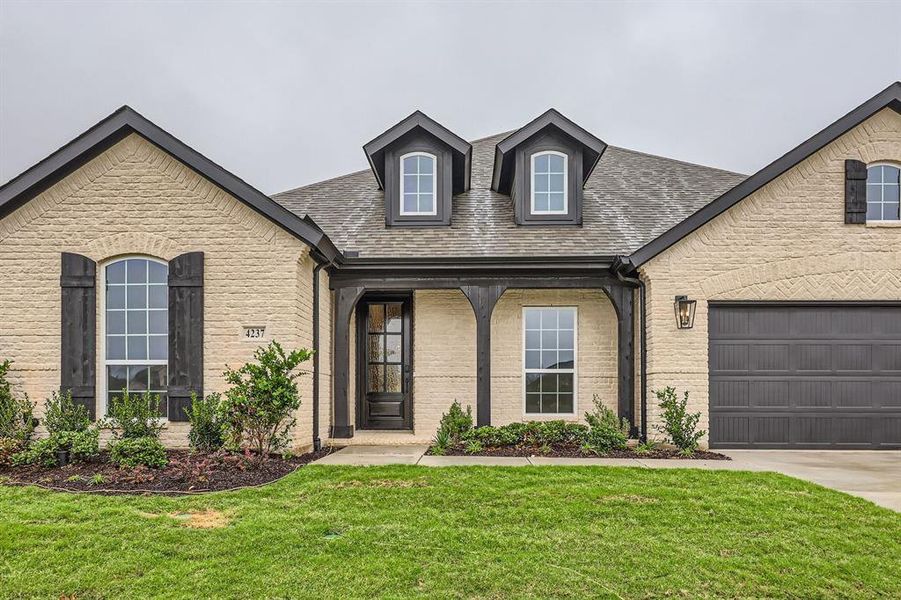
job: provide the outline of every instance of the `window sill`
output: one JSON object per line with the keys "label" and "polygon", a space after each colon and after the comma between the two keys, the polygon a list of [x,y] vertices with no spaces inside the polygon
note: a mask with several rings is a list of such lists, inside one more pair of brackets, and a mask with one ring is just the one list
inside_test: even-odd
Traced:
{"label": "window sill", "polygon": [[901,220],[892,220],[888,221],[866,221],[866,227],[871,228],[901,228]]}

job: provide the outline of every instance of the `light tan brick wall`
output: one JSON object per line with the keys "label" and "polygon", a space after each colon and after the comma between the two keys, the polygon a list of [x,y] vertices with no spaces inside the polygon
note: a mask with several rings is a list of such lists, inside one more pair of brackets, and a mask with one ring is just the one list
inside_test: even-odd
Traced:
{"label": "light tan brick wall", "polygon": [[454,400],[458,400],[464,407],[471,406],[475,420],[476,378],[476,324],[474,312],[469,301],[460,290],[423,290],[415,292],[413,312],[414,318],[414,433],[418,436],[432,437],[436,431],[442,414],[447,410]]}
{"label": "light tan brick wall", "polygon": [[[702,412],[701,428],[708,429],[708,301],[722,300],[901,300],[901,229],[844,224],[844,159],[857,159],[865,162],[892,161],[901,164],[901,115],[887,108],[836,140],[647,263],[640,271],[647,284],[648,314],[648,377],[651,390],[670,385],[690,392],[691,409]],[[698,300],[695,324],[692,330],[676,330],[673,308],[674,295],[684,294]],[[649,394],[649,424],[659,422],[655,396]]]}
{"label": "light tan brick wall", "polygon": [[[67,251],[83,254],[101,263],[125,254],[141,254],[168,260],[186,251],[205,251],[205,300],[204,387],[207,392],[224,390],[222,373],[226,365],[237,366],[250,359],[257,344],[241,339],[242,325],[265,325],[267,337],[291,348],[311,345],[311,288],[313,263],[305,244],[137,135],[128,136],[0,221],[0,270],[4,279],[0,291],[0,314],[4,315],[0,335],[0,356],[14,359],[14,382],[43,408],[43,399],[59,386],[60,338],[60,252]],[[295,439],[300,446],[310,440],[311,379],[305,376],[300,383],[302,402]],[[169,446],[186,445],[187,424],[171,423],[162,437]],[[98,391],[103,389],[102,347],[98,338]]]}

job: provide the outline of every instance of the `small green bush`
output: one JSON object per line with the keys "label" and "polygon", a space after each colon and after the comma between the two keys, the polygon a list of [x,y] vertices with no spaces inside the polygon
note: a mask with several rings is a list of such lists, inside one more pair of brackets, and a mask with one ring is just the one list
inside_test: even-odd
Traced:
{"label": "small green bush", "polygon": [[25,449],[15,454],[11,458],[12,466],[35,465],[46,467],[52,467],[57,466],[58,462],[56,453],[59,448],[57,441],[50,438],[44,438],[36,441],[32,443]]}
{"label": "small green bush", "polygon": [[477,440],[469,440],[464,443],[464,452],[468,454],[476,454],[484,451],[484,446]]}
{"label": "small green bush", "polygon": [[696,430],[700,417],[700,412],[688,413],[686,409],[689,397],[688,391],[684,392],[683,400],[678,400],[675,389],[667,386],[664,390],[655,391],[661,407],[663,424],[654,426],[658,431],[664,434],[671,443],[681,450],[684,455],[690,455],[698,449],[698,442],[705,434],[706,430]]}
{"label": "small green bush", "polygon": [[156,437],[147,436],[134,438],[124,438],[110,444],[110,461],[116,465],[132,468],[139,466],[145,466],[153,468],[161,468],[167,464],[165,449]]}
{"label": "small green bush", "polygon": [[68,450],[70,462],[83,462],[91,459],[99,454],[99,433],[97,429],[91,428],[84,431],[60,431],[52,433],[48,438],[41,439],[32,443],[25,449],[13,455],[10,460],[14,466],[30,464],[46,467],[53,467],[59,465],[57,452],[61,450]]}
{"label": "small green bush", "polygon": [[522,447],[545,448],[560,445],[579,445],[586,436],[588,429],[585,425],[558,420],[546,421],[515,422],[500,427],[486,426],[470,429],[461,436],[462,442],[476,441],[485,447]]}
{"label": "small green bush", "polygon": [[455,399],[448,411],[442,415],[438,429],[433,439],[433,451],[443,454],[450,448],[459,445],[464,435],[473,428],[473,422],[470,405],[464,412],[460,403]]}
{"label": "small green bush", "polygon": [[201,452],[213,452],[220,449],[224,445],[225,439],[225,423],[222,413],[222,403],[220,394],[212,393],[204,397],[199,397],[193,392],[191,398],[191,407],[188,415],[190,423],[189,442],[192,448]]}
{"label": "small green bush", "polygon": [[73,403],[71,391],[67,390],[63,395],[54,391],[51,396],[45,403],[44,425],[50,434],[61,432],[77,432],[86,431],[90,426],[90,420],[86,407]]}
{"label": "small green bush", "polygon": [[3,442],[4,447],[24,447],[31,439],[36,423],[33,413],[34,403],[29,401],[27,394],[19,396],[13,394],[8,375],[12,362],[7,360],[0,362],[0,440],[13,440]]}
{"label": "small green bush", "polygon": [[287,446],[290,440],[290,431],[296,421],[292,414],[301,406],[296,380],[302,373],[295,370],[312,356],[312,351],[303,349],[286,352],[278,342],[272,341],[268,346],[257,348],[254,353],[254,362],[249,362],[237,369],[227,368],[224,374],[226,380],[231,386],[224,394],[223,413],[228,425],[228,437],[231,445],[251,449],[260,462],[266,460],[271,453]]}
{"label": "small green bush", "polygon": [[614,412],[603,404],[599,396],[595,394],[593,398],[594,411],[585,413],[585,419],[588,424],[588,431],[582,446],[597,454],[602,454],[614,450],[626,449],[630,427],[628,420],[624,418],[620,420]]}
{"label": "small green bush", "polygon": [[129,394],[126,390],[122,390],[121,396],[114,396],[111,402],[106,419],[101,422],[101,427],[110,430],[116,439],[135,439],[151,437],[157,440],[164,425],[159,415],[160,396],[146,391],[144,394]]}

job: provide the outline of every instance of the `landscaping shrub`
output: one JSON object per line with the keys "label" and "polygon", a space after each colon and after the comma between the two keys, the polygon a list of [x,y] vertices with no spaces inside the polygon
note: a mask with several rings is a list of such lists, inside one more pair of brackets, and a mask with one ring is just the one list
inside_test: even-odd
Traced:
{"label": "landscaping shrub", "polygon": [[682,400],[678,400],[675,389],[671,387],[667,387],[663,390],[655,392],[661,406],[663,425],[654,425],[658,431],[664,434],[669,441],[687,455],[692,454],[698,447],[698,441],[707,431],[696,429],[700,418],[700,412],[688,413],[686,408],[690,394],[686,391]]}
{"label": "landscaping shrub", "polygon": [[213,452],[220,449],[225,443],[225,424],[222,413],[222,402],[220,394],[212,393],[204,397],[199,397],[193,392],[191,398],[191,407],[188,414],[191,427],[189,434],[189,443],[193,449],[203,452]]}
{"label": "landscaping shrub", "polygon": [[30,402],[26,394],[19,396],[13,394],[8,376],[12,361],[6,360],[0,363],[0,465],[5,458],[26,447],[31,439],[36,423],[33,415],[34,403]]}
{"label": "landscaping shrub", "polygon": [[614,450],[626,449],[630,427],[629,421],[624,418],[620,420],[614,412],[603,404],[599,396],[595,394],[593,398],[594,411],[584,413],[588,426],[588,431],[583,443],[583,448],[597,454],[602,454]]}
{"label": "landscaping shrub", "polygon": [[111,402],[106,419],[101,424],[102,428],[111,430],[116,439],[135,439],[148,437],[157,439],[164,425],[159,415],[159,409],[160,399],[159,395],[148,392],[141,394],[129,394],[125,389],[120,396],[114,396]]}
{"label": "landscaping shrub", "polygon": [[448,449],[456,446],[460,444],[464,434],[472,429],[473,425],[471,410],[469,405],[464,413],[459,401],[454,400],[447,413],[442,415],[437,432],[433,440],[433,451],[439,454],[443,454]]}
{"label": "landscaping shrub", "polygon": [[165,449],[155,436],[123,438],[110,444],[110,461],[116,465],[132,468],[140,466],[145,466],[153,468],[161,468],[167,464]]}
{"label": "landscaping shrub", "polygon": [[48,432],[48,438],[38,440],[11,458],[14,465],[34,464],[50,468],[59,464],[57,452],[66,450],[69,454],[69,460],[75,462],[85,461],[99,454],[99,431],[91,427],[86,407],[73,403],[70,390],[63,394],[54,393],[46,400],[44,424]]}
{"label": "landscaping shrub", "polygon": [[295,371],[298,365],[312,357],[312,352],[306,349],[294,350],[287,354],[277,342],[273,341],[268,346],[257,348],[254,353],[255,362],[250,362],[237,369],[227,368],[224,374],[227,381],[232,386],[225,393],[223,410],[228,427],[228,435],[235,446],[248,448],[256,453],[260,461],[266,460],[270,453],[286,446],[289,441],[289,433],[295,422],[293,414],[301,405],[295,380],[301,373]]}
{"label": "landscaping shrub", "polygon": [[561,420],[544,421],[515,422],[500,427],[486,426],[474,428],[465,432],[461,437],[462,443],[477,442],[484,447],[523,447],[546,448],[551,446],[568,445],[580,445],[586,434],[587,426],[576,423],[569,423]]}
{"label": "landscaping shrub", "polygon": [[71,391],[67,390],[65,394],[53,392],[51,396],[45,403],[45,415],[43,421],[46,428],[50,434],[61,432],[76,432],[85,431],[91,426],[87,408],[81,405],[77,405],[72,401]]}

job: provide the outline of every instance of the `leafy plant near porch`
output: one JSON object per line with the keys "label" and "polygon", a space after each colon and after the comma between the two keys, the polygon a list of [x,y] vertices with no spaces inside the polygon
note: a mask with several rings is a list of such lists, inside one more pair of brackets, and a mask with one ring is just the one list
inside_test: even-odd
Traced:
{"label": "leafy plant near porch", "polygon": [[223,412],[228,426],[229,441],[233,446],[246,448],[256,453],[259,461],[265,461],[271,453],[288,446],[290,430],[296,421],[292,414],[301,406],[296,380],[302,373],[295,370],[299,365],[312,357],[312,350],[302,349],[286,352],[278,342],[272,341],[268,346],[257,348],[254,353],[255,362],[249,362],[237,369],[227,368],[224,374],[227,382],[232,386],[224,394]]}
{"label": "leafy plant near porch", "polygon": [[668,387],[655,392],[663,412],[661,416],[663,423],[654,426],[658,431],[664,434],[671,443],[680,449],[683,454],[690,455],[698,449],[698,442],[705,434],[706,430],[696,430],[700,417],[700,412],[688,413],[686,409],[689,397],[689,392],[685,390],[683,399],[679,401],[674,387]]}
{"label": "leafy plant near porch", "polygon": [[620,420],[614,411],[604,405],[598,395],[594,393],[593,400],[594,410],[585,414],[585,419],[589,426],[583,442],[583,450],[597,454],[603,454],[612,450],[621,450],[626,448],[630,429],[630,422],[624,418]]}
{"label": "leafy plant near porch", "polygon": [[472,429],[473,425],[471,406],[467,406],[465,413],[460,403],[455,399],[447,413],[442,415],[437,432],[433,440],[433,454],[444,454],[447,450],[460,444],[463,435],[467,432]]}
{"label": "leafy plant near porch", "polygon": [[28,398],[27,393],[20,396],[13,394],[11,384],[7,376],[13,362],[9,360],[0,361],[0,465],[8,463],[12,455],[25,448],[31,439],[35,426],[35,420],[33,414],[34,404]]}

